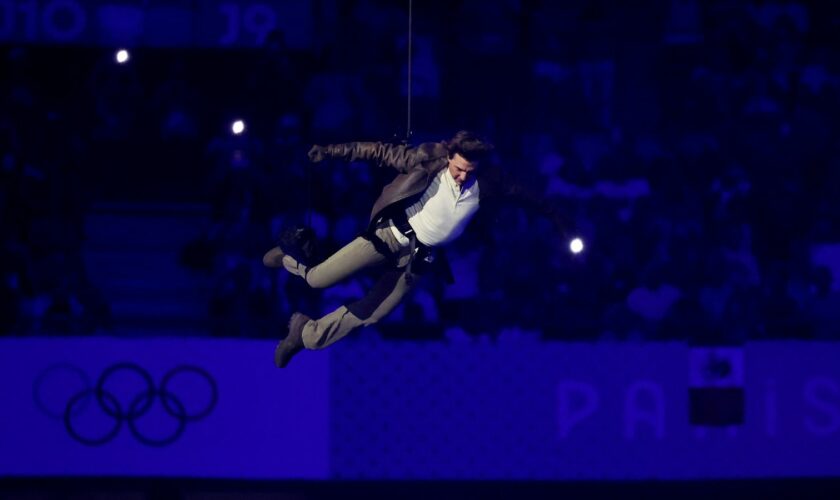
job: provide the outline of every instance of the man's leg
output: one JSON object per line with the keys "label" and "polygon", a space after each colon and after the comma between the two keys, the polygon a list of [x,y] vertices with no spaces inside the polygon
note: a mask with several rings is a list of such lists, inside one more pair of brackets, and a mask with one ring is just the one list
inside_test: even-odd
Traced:
{"label": "man's leg", "polygon": [[346,278],[360,269],[384,262],[387,258],[379,252],[369,240],[361,237],[357,237],[318,265],[308,267],[296,261],[293,257],[286,255],[282,258],[283,267],[289,272],[304,279],[312,288],[323,288],[328,287]]}
{"label": "man's leg", "polygon": [[309,349],[319,349],[327,347],[345,336],[357,327],[374,324],[390,313],[413,287],[418,278],[414,275],[411,280],[407,280],[404,266],[408,263],[409,257],[408,248],[404,247],[398,242],[389,227],[376,229],[376,236],[398,257],[397,268],[389,269],[382,274],[373,287],[363,298],[340,308],[316,320],[310,320],[302,328],[302,338],[304,346]]}
{"label": "man's leg", "polygon": [[417,277],[413,277],[410,281],[406,279],[405,269],[394,269],[387,271],[379,278],[374,286],[362,299],[341,307],[317,320],[310,320],[303,326],[302,337],[304,346],[308,349],[322,349],[336,342],[358,327],[374,324],[383,318],[395,308],[416,283]]}
{"label": "man's leg", "polygon": [[[290,321],[288,336],[275,348],[275,364],[281,368],[287,365],[293,356],[303,348],[314,349],[324,348],[339,340],[359,326],[373,324],[391,312],[417,281],[415,277],[409,281],[403,268],[409,260],[409,249],[401,246],[388,227],[376,229],[376,235],[397,258],[397,268],[387,269],[371,290],[361,299],[347,306],[343,306],[319,319],[313,320],[299,313],[295,313]],[[287,269],[291,272],[305,278],[312,287],[328,286],[367,266],[385,261],[386,257],[376,249],[372,242],[363,238],[357,238],[318,266],[306,269],[292,259]],[[284,256],[284,266],[289,256]]]}

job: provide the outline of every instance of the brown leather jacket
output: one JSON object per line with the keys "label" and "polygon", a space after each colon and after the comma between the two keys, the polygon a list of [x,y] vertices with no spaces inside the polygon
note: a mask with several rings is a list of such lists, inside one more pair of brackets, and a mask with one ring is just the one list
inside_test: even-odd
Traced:
{"label": "brown leather jacket", "polygon": [[363,160],[370,161],[382,167],[392,167],[399,172],[395,179],[384,187],[371,212],[369,223],[373,224],[386,209],[397,203],[423,193],[433,180],[435,175],[448,165],[448,151],[444,143],[423,143],[414,148],[403,145],[384,144],[379,142],[351,142],[326,146],[326,156],[350,161]]}

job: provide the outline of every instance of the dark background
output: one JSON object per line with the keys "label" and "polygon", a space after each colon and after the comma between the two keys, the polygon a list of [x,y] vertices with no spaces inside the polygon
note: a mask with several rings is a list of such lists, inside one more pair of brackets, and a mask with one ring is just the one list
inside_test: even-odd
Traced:
{"label": "dark background", "polygon": [[[504,329],[532,331],[547,339],[673,339],[722,342],[775,338],[836,338],[837,259],[837,9],[824,2],[595,2],[417,2],[413,12],[412,143],[444,139],[460,128],[475,128],[498,145],[495,161],[546,198],[575,223],[589,247],[575,259],[541,215],[514,205],[484,212],[451,250],[458,284],[449,291],[432,282],[382,327],[420,338],[457,334],[497,336]],[[114,64],[114,47],[101,43],[57,43],[16,34],[2,46],[0,137],[2,152],[2,331],[8,335],[179,334],[278,338],[287,314],[298,308],[315,315],[328,307],[323,296],[258,265],[282,226],[310,221],[330,251],[362,231],[373,199],[391,174],[366,165],[324,164],[310,167],[304,156],[310,145],[359,140],[402,141],[406,135],[407,3],[363,1],[302,4],[312,26],[309,41],[290,48],[282,29],[270,30],[253,46],[219,47],[200,40],[133,48],[127,65]],[[246,121],[246,134],[233,137],[229,126],[236,117]],[[358,293],[350,284],[335,300]]]}

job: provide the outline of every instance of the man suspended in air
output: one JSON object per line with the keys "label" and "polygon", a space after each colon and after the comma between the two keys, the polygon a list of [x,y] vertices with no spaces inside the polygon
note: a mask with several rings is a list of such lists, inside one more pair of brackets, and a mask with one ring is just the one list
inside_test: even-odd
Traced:
{"label": "man suspended in air", "polygon": [[379,166],[395,168],[399,175],[385,187],[374,204],[366,232],[317,265],[308,265],[299,248],[287,238],[264,255],[263,264],[272,268],[282,268],[306,281],[312,288],[326,288],[365,268],[376,266],[381,270],[378,279],[365,296],[315,320],[297,311],[290,318],[287,336],[276,346],[274,358],[277,367],[285,367],[294,356],[303,349],[321,349],[333,344],[358,327],[374,324],[392,311],[424,275],[452,276],[440,249],[461,235],[481,203],[505,196],[512,196],[538,207],[553,220],[562,232],[566,226],[549,206],[529,195],[518,185],[509,181],[495,169],[482,168],[494,146],[473,132],[459,131],[448,141],[424,143],[414,147],[373,142],[357,142],[324,146],[314,145],[309,152],[309,159],[316,164],[327,158],[351,161],[366,160]]}

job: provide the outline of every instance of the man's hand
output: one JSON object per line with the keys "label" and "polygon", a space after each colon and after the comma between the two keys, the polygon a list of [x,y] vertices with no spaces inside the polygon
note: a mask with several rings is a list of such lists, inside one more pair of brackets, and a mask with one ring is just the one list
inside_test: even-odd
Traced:
{"label": "man's hand", "polygon": [[320,162],[326,158],[326,148],[322,146],[318,145],[313,145],[311,149],[309,150],[308,155],[310,162],[315,163]]}

